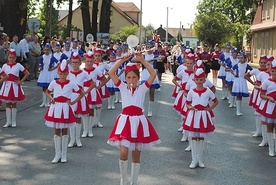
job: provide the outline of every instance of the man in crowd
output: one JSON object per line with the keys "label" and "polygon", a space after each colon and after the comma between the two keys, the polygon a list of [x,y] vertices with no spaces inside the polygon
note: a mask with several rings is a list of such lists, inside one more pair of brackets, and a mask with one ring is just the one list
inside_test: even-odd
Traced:
{"label": "man in crowd", "polygon": [[16,61],[18,63],[23,61],[23,53],[21,47],[18,42],[18,37],[19,36],[15,35],[13,36],[13,40],[10,44],[10,48],[15,50],[16,52],[16,58],[17,56]]}
{"label": "man in crowd", "polygon": [[40,45],[38,41],[39,41],[39,37],[36,35],[33,37],[33,41],[30,43],[29,48],[29,57],[30,73],[30,80],[35,79],[37,79],[38,76],[39,58],[41,54],[41,49]]}

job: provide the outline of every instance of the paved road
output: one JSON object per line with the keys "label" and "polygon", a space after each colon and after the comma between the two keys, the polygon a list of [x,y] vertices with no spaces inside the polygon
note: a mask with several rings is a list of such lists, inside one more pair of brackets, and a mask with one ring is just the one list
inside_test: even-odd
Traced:
{"label": "paved road", "polygon": [[[142,161],[140,175],[138,180],[140,185],[203,185],[207,184],[222,185],[257,185],[262,184],[269,185],[275,184],[275,176],[276,158],[268,157],[268,148],[258,148],[260,138],[251,138],[254,131],[254,122],[253,111],[247,107],[248,98],[243,103],[243,117],[235,117],[235,109],[229,109],[226,101],[220,101],[218,106],[215,110],[216,120],[216,133],[207,139],[204,152],[204,162],[206,167],[202,169],[188,169],[191,161],[191,153],[183,151],[188,143],[180,141],[182,135],[176,131],[180,125],[180,118],[172,108],[173,101],[170,96],[173,89],[171,81],[172,74],[165,74],[163,79],[161,92],[156,92],[156,102],[153,106],[153,115],[151,119],[162,141],[160,145],[142,153]],[[114,185],[119,184],[118,149],[108,145],[106,141],[114,121],[120,110],[117,103],[117,110],[106,110],[106,103],[102,112],[102,121],[104,128],[94,129],[94,137],[82,139],[83,147],[68,149],[68,162],[64,164],[50,164],[54,156],[53,129],[46,127],[43,118],[46,108],[38,108],[41,93],[41,89],[35,86],[35,81],[24,83],[24,89],[27,95],[26,103],[19,103],[18,127],[5,129],[0,126],[0,185],[51,185],[55,184],[62,185],[68,184],[99,185]],[[5,112],[0,112],[0,125],[5,125]],[[221,97],[221,92],[219,88],[216,96]],[[129,166],[129,177],[130,175],[130,164]]]}

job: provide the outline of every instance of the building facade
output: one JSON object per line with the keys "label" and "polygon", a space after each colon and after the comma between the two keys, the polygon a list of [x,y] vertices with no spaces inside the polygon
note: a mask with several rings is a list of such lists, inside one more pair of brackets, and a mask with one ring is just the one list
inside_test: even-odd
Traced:
{"label": "building facade", "polygon": [[253,23],[251,27],[252,34],[251,47],[251,58],[254,64],[259,62],[260,55],[264,54],[276,56],[276,4],[276,0],[258,0],[258,4],[259,3]]}

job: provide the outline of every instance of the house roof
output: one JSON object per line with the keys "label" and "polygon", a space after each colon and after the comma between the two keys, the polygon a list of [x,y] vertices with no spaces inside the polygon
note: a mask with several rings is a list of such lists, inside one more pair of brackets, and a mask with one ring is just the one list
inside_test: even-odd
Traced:
{"label": "house roof", "polygon": [[58,13],[59,14],[58,21],[60,21],[65,17],[68,15],[69,10],[59,10]]}
{"label": "house roof", "polygon": [[[133,10],[137,9],[139,10],[138,12],[139,12],[141,11],[136,7],[136,5],[133,3],[120,3],[119,2],[120,6],[116,5],[118,4],[116,3],[113,1],[112,0],[111,6],[124,17],[132,24],[134,25],[138,25],[138,23],[132,19],[128,14],[127,16],[127,12],[131,12],[131,11],[127,10],[129,11],[126,12],[119,8],[122,7],[125,9],[126,5],[124,4],[130,4],[128,5],[132,4],[131,6]],[[67,18],[68,14],[68,10],[67,13],[64,17],[59,19],[59,21],[61,21],[66,18]],[[73,12],[77,10],[78,9],[80,9],[80,6],[79,6],[74,10],[73,11]],[[58,10],[61,11],[65,11],[63,10]],[[135,11],[132,11],[132,13],[133,12]],[[134,5],[135,7],[133,7]]]}
{"label": "house roof", "polygon": [[[193,34],[191,29],[189,28],[183,28],[185,29],[179,28],[168,28],[168,33],[170,33],[173,37],[177,37],[177,36],[180,30],[181,32],[182,37],[191,38],[195,38],[195,36]],[[164,29],[166,29],[165,27]]]}
{"label": "house roof", "polygon": [[140,11],[139,9],[134,3],[130,2],[116,2],[117,7],[119,7],[121,11],[122,10],[124,12],[134,12],[139,13]]}

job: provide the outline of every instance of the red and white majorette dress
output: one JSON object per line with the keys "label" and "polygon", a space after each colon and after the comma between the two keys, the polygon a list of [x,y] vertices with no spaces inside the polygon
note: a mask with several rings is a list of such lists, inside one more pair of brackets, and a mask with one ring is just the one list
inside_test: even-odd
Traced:
{"label": "red and white majorette dress", "polygon": [[189,137],[204,137],[209,134],[214,132],[215,128],[212,118],[212,116],[210,112],[205,110],[208,106],[209,102],[209,98],[210,99],[215,102],[217,99],[214,93],[208,88],[203,88],[202,90],[198,90],[195,88],[189,91],[187,97],[186,103],[191,105],[197,110],[189,110],[186,117],[183,122],[183,127],[184,131],[188,134]]}
{"label": "red and white majorette dress", "polygon": [[[250,106],[254,108],[256,108],[256,104],[260,91],[255,88],[253,88],[251,95],[250,93],[249,106]],[[249,75],[254,77],[254,82],[256,82],[257,76],[262,72],[268,70],[265,68],[266,69],[257,68],[259,69],[254,69],[248,72],[248,76]]]}
{"label": "red and white majorette dress", "polygon": [[[78,85],[79,87],[79,88],[83,89],[84,83],[84,81],[86,81],[90,79],[90,77],[87,72],[85,72],[84,70],[80,70],[76,72],[71,70],[67,78],[71,81]],[[74,111],[77,118],[80,118],[84,116],[89,114],[90,110],[87,99],[85,96],[81,98],[76,104],[72,105]],[[72,101],[76,99],[79,95],[77,92],[73,91],[73,92],[71,95],[71,99]]]}
{"label": "red and white majorette dress", "polygon": [[[109,71],[110,67],[106,62],[103,62],[96,64],[97,66],[97,68],[104,76],[106,72]],[[107,85],[106,84],[100,88],[99,91],[99,92],[101,96],[102,100],[109,98],[110,96]],[[96,83],[97,87],[99,84],[100,86],[101,80],[97,80]]]}
{"label": "red and white majorette dress", "polygon": [[124,146],[132,150],[139,149],[137,150],[142,150],[150,147],[161,142],[158,135],[155,130],[150,121],[143,115],[142,108],[145,97],[146,91],[150,88],[150,84],[146,82],[142,84],[136,88],[130,88],[120,80],[116,85],[120,90],[122,98],[122,112],[117,118],[111,132],[107,143],[114,146]]}
{"label": "red and white majorette dress", "polygon": [[67,101],[70,101],[70,98],[72,94],[72,91],[78,92],[78,94],[81,90],[78,85],[77,85],[69,80],[64,81],[66,82],[60,82],[59,80],[55,80],[50,83],[50,84],[46,91],[50,93],[51,92],[53,92],[53,97],[55,101],[55,103],[51,103],[50,106],[46,112],[44,117],[45,119],[45,124],[49,127],[60,129],[72,127],[76,127],[76,117],[72,106],[67,103]]}
{"label": "red and white majorette dress", "polygon": [[[175,87],[172,94],[172,99],[175,99],[176,98],[179,91],[179,87],[177,86],[175,86]],[[176,71],[176,75],[181,71],[187,69],[187,67],[183,64],[179,66]],[[176,82],[180,85],[181,84],[181,80],[179,80]]]}
{"label": "red and white majorette dress", "polygon": [[19,81],[19,75],[20,71],[23,72],[27,70],[20,64],[18,63],[13,63],[7,62],[9,63],[4,64],[2,68],[2,72],[3,70],[8,76],[7,80],[3,82],[0,92],[0,99],[5,102],[10,103],[16,103],[16,102],[25,100],[25,97],[24,92],[20,84],[15,83],[18,81]]}
{"label": "red and white majorette dress", "polygon": [[185,69],[181,71],[175,76],[176,80],[181,80],[181,84],[182,90],[179,90],[173,106],[176,111],[180,114],[182,113],[182,109],[186,101],[186,98],[184,94],[184,90],[186,85],[189,80],[194,78],[194,72],[186,69]]}
{"label": "red and white majorette dress", "polygon": [[[271,76],[269,71],[264,71],[262,72],[258,75],[256,79],[256,82],[260,87],[264,81],[270,78],[270,76]],[[260,113],[259,107],[262,100],[262,98],[260,96],[260,90],[257,96],[257,99],[255,103],[256,104],[253,104],[254,109],[255,107],[255,114],[257,115],[261,114]]]}
{"label": "red and white majorette dress", "polygon": [[[98,89],[95,87],[89,92],[91,93],[86,94],[86,95],[90,109],[98,108],[102,106],[102,99]],[[99,70],[94,67],[90,68],[92,69],[84,68],[83,70],[87,72],[90,77],[90,80],[85,81],[84,84],[84,91],[86,91],[90,86],[92,81],[96,82],[97,80],[101,80],[104,76]]]}
{"label": "red and white majorette dress", "polygon": [[[262,99],[259,107],[259,111],[258,111],[261,115],[261,121],[265,122],[269,124],[275,124],[276,122],[276,103],[266,100]],[[263,82],[261,88],[261,92],[262,92],[266,93],[264,94],[271,97],[275,100],[276,100],[276,80],[269,78]]]}
{"label": "red and white majorette dress", "polygon": [[[188,81],[185,88],[184,92],[187,93],[192,89],[196,88],[196,84],[194,80],[195,79],[192,79]],[[207,77],[206,80],[203,85],[203,87],[208,88],[214,92],[213,89],[215,89],[215,87],[212,83]],[[185,103],[181,113],[182,115],[187,116],[188,110],[187,105],[186,107],[186,103]],[[214,115],[213,111],[210,111],[212,117],[214,117]],[[209,104],[208,105],[209,107]]]}

